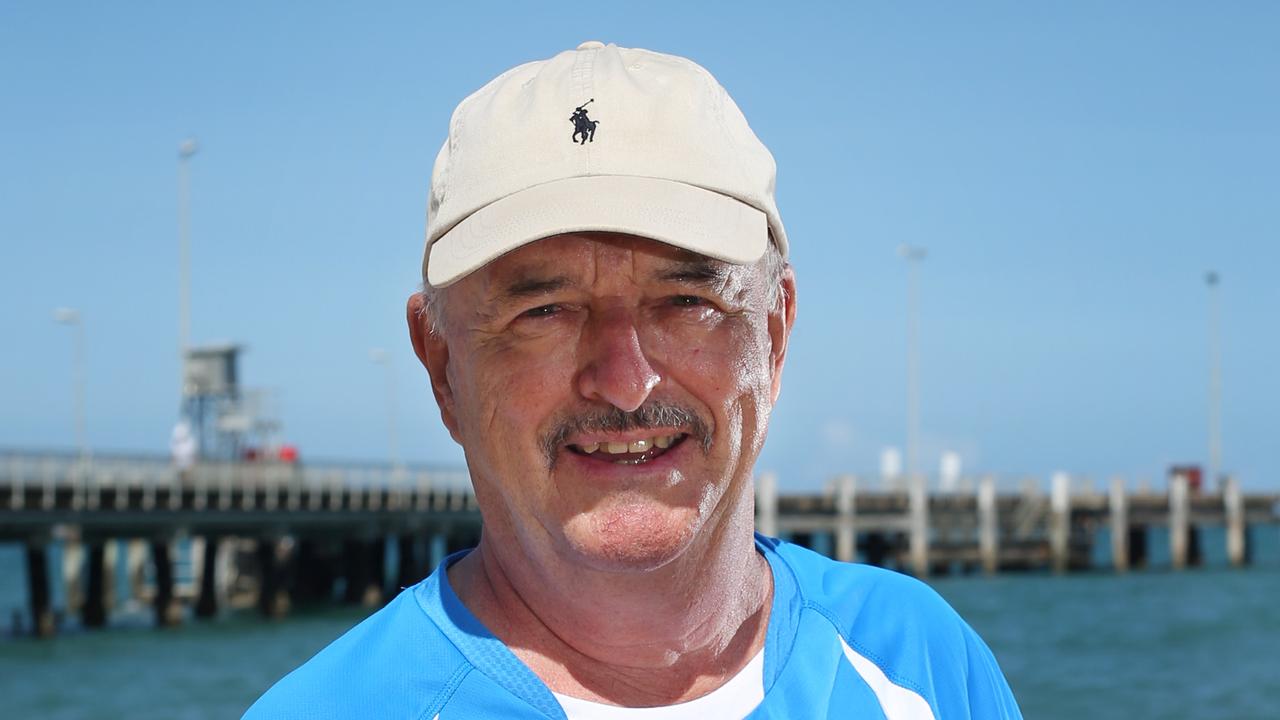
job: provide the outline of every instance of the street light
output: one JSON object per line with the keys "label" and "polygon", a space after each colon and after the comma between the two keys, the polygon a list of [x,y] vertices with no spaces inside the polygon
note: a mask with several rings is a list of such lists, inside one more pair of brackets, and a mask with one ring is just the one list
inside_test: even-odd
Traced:
{"label": "street light", "polygon": [[918,267],[926,256],[926,249],[904,244],[899,247],[899,255],[908,261],[908,351],[907,464],[909,519],[909,552],[910,562],[917,576],[924,577],[929,570],[928,531],[928,509],[926,481],[919,464],[919,390],[918,371],[919,363],[918,332]]}
{"label": "street light", "polygon": [[918,454],[919,448],[919,356],[918,337],[919,331],[918,272],[919,264],[926,258],[927,250],[922,247],[903,244],[898,249],[899,255],[908,262],[908,343],[907,378],[907,476],[913,479],[920,469]]}
{"label": "street light", "polygon": [[1205,281],[1209,291],[1210,308],[1209,317],[1209,353],[1210,357],[1209,386],[1208,436],[1209,444],[1209,463],[1207,481],[1211,485],[1219,481],[1218,475],[1221,470],[1221,359],[1220,336],[1220,302],[1218,289],[1220,278],[1217,272],[1211,271],[1205,275]]}
{"label": "street light", "polygon": [[384,348],[374,348],[369,351],[370,360],[376,364],[383,366],[385,370],[388,434],[389,458],[393,472],[399,473],[403,468],[400,460],[396,418],[396,396],[394,370],[390,355]]}
{"label": "street light", "polygon": [[78,310],[64,307],[55,309],[53,315],[55,322],[71,327],[73,331],[73,398],[75,435],[77,447],[81,458],[87,458],[89,454],[85,428],[85,380],[84,376],[85,354],[84,332],[82,318]]}
{"label": "street light", "polygon": [[190,194],[189,161],[198,152],[199,146],[194,138],[188,138],[180,143],[178,153],[178,198],[179,220],[179,332],[180,374],[186,361],[186,353],[189,347],[190,323]]}

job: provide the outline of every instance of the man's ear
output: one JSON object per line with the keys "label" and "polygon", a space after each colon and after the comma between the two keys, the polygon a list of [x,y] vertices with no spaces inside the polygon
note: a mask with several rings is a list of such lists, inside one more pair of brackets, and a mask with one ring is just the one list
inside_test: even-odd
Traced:
{"label": "man's ear", "polygon": [[461,443],[454,403],[454,396],[448,374],[449,360],[449,347],[438,330],[433,330],[431,320],[426,307],[425,298],[422,293],[413,293],[407,302],[407,319],[411,341],[417,356],[428,372],[433,392],[440,409],[441,419],[455,441]]}
{"label": "man's ear", "polygon": [[784,270],[778,290],[780,297],[769,315],[768,328],[771,344],[770,358],[772,373],[772,399],[775,404],[780,394],[782,373],[790,334],[795,322],[796,312],[796,284],[793,269],[788,265]]}

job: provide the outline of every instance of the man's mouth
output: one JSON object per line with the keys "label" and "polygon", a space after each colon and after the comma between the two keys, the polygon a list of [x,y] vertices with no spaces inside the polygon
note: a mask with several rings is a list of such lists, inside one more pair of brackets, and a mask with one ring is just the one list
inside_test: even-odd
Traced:
{"label": "man's mouth", "polygon": [[651,461],[675,448],[689,436],[686,432],[669,435],[662,435],[630,441],[602,441],[567,445],[568,449],[575,454],[589,457],[594,460],[623,465],[640,465]]}

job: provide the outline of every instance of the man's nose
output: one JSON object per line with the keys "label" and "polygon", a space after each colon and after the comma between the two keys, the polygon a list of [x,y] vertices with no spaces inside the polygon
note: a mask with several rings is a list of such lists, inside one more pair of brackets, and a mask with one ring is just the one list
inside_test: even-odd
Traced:
{"label": "man's nose", "polygon": [[582,350],[585,362],[577,377],[578,390],[585,398],[606,402],[626,412],[634,411],[642,405],[661,378],[646,356],[641,344],[635,317],[625,311],[617,310],[605,313],[591,320],[582,341]]}

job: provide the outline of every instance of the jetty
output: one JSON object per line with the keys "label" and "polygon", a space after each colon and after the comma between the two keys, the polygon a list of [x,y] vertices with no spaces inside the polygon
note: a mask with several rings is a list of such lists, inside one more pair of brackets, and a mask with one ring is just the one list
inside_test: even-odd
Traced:
{"label": "jetty", "polygon": [[[28,619],[13,618],[14,627],[38,636],[51,636],[69,613],[87,628],[106,626],[113,602],[122,595],[150,604],[157,626],[175,625],[187,614],[208,619],[227,606],[255,605],[266,617],[283,617],[294,605],[340,601],[374,606],[423,577],[450,552],[475,545],[481,531],[481,517],[465,471],[382,465],[305,464],[279,461],[201,462],[181,471],[163,456],[65,454],[0,451],[0,541],[25,547]],[[1169,565],[1176,571],[1202,563],[1201,532],[1214,526],[1225,529],[1226,562],[1237,567],[1251,562],[1251,527],[1280,524],[1280,494],[1246,494],[1231,477],[1210,492],[1198,490],[1188,476],[1174,473],[1165,489],[1133,488],[1117,477],[1099,492],[1086,480],[1055,474],[1046,487],[1036,479],[1002,480],[992,476],[967,479],[948,492],[927,491],[923,478],[887,487],[849,475],[833,479],[822,492],[781,494],[776,474],[757,477],[757,527],[765,534],[785,537],[840,559],[891,567],[920,576],[950,572],[1083,571],[1095,569],[1096,548],[1106,538],[1110,570],[1122,572],[1147,566],[1153,528],[1167,528]],[[50,588],[54,582],[64,588],[65,606],[55,613]],[[49,561],[53,545],[59,548],[57,566]]]}

